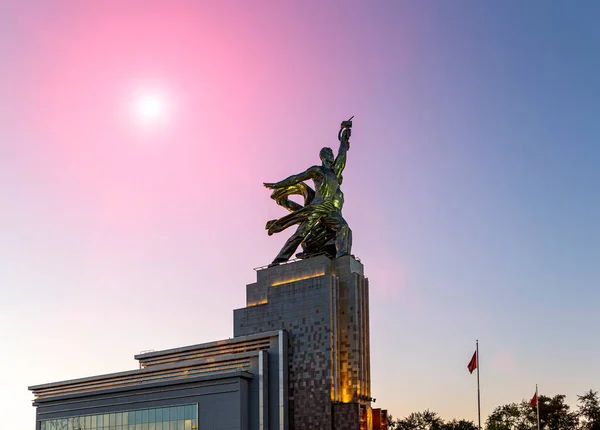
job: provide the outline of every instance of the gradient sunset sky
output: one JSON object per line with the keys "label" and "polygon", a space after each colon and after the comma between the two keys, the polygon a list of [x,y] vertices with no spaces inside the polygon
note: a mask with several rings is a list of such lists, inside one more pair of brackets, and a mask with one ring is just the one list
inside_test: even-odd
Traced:
{"label": "gradient sunset sky", "polygon": [[[266,236],[264,222],[284,214],[263,186],[318,163],[321,146],[337,146],[339,122],[356,115],[344,179],[344,215],[353,231],[353,253],[363,261],[370,282],[372,391],[377,405],[399,417],[428,408],[447,418],[477,419],[476,377],[465,369],[479,338],[483,418],[496,406],[531,397],[538,382],[541,395],[565,394],[573,407],[578,393],[600,388],[600,7],[598,1],[228,1],[0,0],[0,238],[0,405],[3,429],[33,428],[35,416],[27,386],[136,368],[133,354],[232,337],[232,309],[245,306],[245,285],[255,281],[254,267],[269,264],[288,235]],[[137,97],[147,91],[165,97],[165,117],[143,122],[134,110]]]}

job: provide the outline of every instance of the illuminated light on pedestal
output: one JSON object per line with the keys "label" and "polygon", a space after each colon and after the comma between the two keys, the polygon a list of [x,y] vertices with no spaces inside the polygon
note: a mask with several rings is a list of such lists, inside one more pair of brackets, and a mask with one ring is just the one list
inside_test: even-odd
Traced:
{"label": "illuminated light on pedestal", "polygon": [[295,277],[278,281],[272,283],[271,286],[273,287],[291,283],[305,280],[319,277],[324,275],[326,273],[322,272],[321,272],[314,274]]}
{"label": "illuminated light on pedestal", "polygon": [[255,306],[263,305],[267,303],[268,303],[267,299],[263,299],[259,300],[246,303],[248,304],[246,305],[250,307]]}

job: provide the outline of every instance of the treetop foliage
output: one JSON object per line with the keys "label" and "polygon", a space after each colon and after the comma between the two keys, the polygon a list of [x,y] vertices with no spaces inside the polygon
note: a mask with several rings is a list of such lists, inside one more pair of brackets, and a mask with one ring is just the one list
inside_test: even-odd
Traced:
{"label": "treetop foliage", "polygon": [[[590,390],[581,396],[577,396],[578,408],[572,412],[566,401],[566,395],[558,394],[552,397],[541,395],[538,398],[540,425],[540,430],[600,430],[600,400],[597,391]],[[529,400],[523,400],[519,403],[511,403],[496,407],[485,422],[484,430],[537,430],[537,406],[530,406]],[[412,413],[404,418],[394,420],[390,414],[388,418],[388,429],[393,430],[478,430],[477,425],[471,421],[454,419],[446,422],[436,413],[427,409],[422,412]]]}

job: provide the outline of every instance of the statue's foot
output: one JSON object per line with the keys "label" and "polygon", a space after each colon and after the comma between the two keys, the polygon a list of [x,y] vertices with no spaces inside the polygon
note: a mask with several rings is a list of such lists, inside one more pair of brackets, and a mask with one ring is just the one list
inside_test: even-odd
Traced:
{"label": "statue's foot", "polygon": [[307,252],[303,252],[296,254],[296,258],[301,259],[307,259],[322,255],[324,255],[331,259],[333,258],[333,256],[327,252],[323,250],[318,250],[320,251]]}
{"label": "statue's foot", "polygon": [[273,262],[267,267],[273,267],[285,262],[289,260],[286,258],[278,257],[273,260]]}

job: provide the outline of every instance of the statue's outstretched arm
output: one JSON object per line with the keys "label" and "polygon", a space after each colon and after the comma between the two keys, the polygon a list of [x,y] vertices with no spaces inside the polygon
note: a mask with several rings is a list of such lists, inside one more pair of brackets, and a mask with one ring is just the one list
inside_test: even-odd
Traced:
{"label": "statue's outstretched arm", "polygon": [[315,178],[320,174],[319,170],[317,166],[314,166],[299,174],[291,176],[281,181],[274,183],[263,183],[266,188],[276,189],[290,186],[306,180]]}

